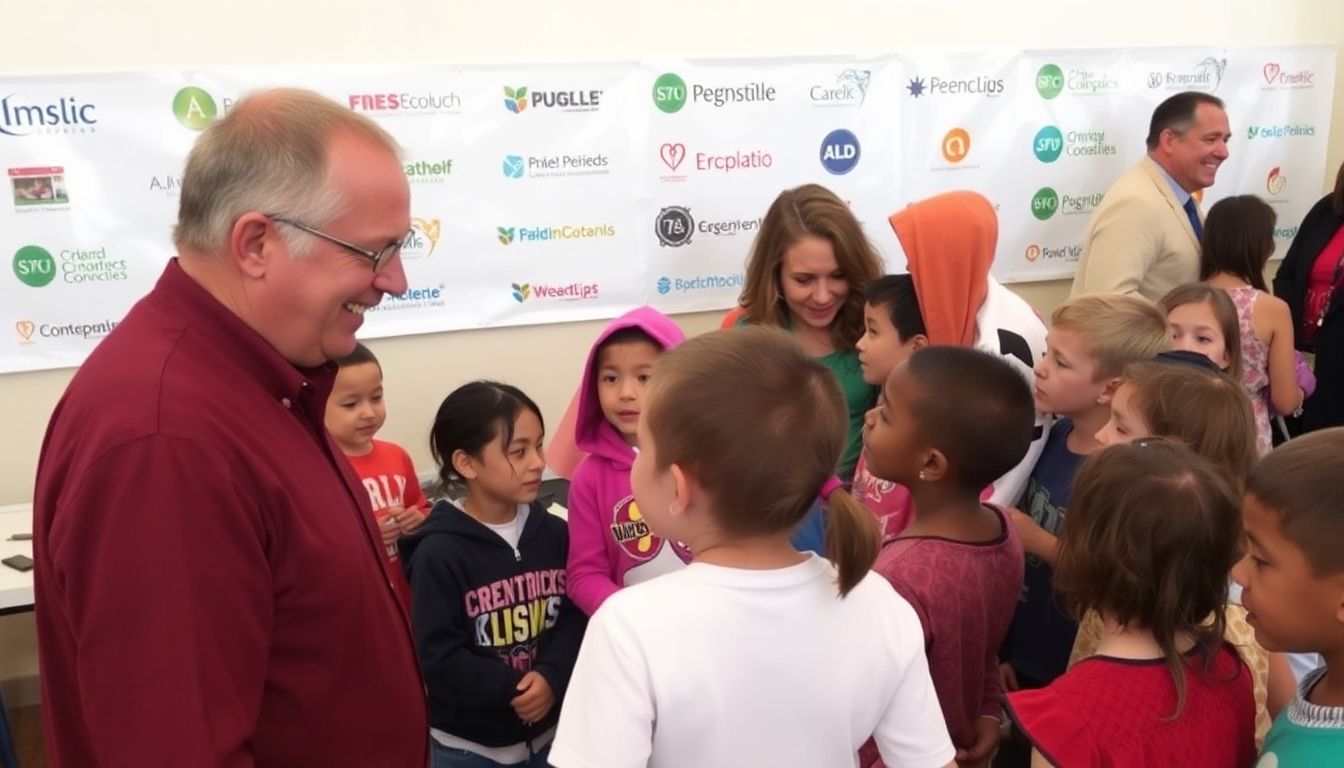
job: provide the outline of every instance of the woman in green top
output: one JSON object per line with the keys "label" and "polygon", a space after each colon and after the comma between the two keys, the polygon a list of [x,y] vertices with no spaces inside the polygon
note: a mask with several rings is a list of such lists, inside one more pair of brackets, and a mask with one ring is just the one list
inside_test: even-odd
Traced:
{"label": "woman in green top", "polygon": [[861,450],[864,414],[875,402],[877,390],[863,381],[855,344],[863,332],[864,294],[869,284],[883,273],[882,261],[847,204],[822,185],[808,184],[782,192],[767,210],[747,264],[745,283],[739,301],[742,310],[736,324],[774,325],[791,331],[807,352],[829,368],[840,383],[847,404],[849,420],[847,446],[836,473],[848,486]]}

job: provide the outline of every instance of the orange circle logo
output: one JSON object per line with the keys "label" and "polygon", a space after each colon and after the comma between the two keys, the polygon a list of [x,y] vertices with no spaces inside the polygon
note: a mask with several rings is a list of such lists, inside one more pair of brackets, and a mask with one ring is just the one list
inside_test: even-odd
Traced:
{"label": "orange circle logo", "polygon": [[952,128],[945,136],[942,142],[942,154],[946,161],[953,164],[961,162],[969,153],[971,146],[971,138],[968,132],[961,128]]}
{"label": "orange circle logo", "polygon": [[1025,252],[1025,257],[1028,262],[1035,262],[1041,255],[1041,249],[1036,243],[1028,246]]}

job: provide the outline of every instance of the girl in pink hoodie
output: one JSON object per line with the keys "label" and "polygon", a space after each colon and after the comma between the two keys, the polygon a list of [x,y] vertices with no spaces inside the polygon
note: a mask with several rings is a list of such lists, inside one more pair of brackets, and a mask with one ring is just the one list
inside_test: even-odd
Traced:
{"label": "girl in pink hoodie", "polygon": [[690,553],[678,543],[667,541],[649,531],[631,491],[629,476],[637,449],[635,435],[642,406],[645,383],[662,352],[683,342],[684,334],[670,318],[649,307],[640,307],[616,319],[601,333],[590,351],[579,391],[574,433],[576,447],[586,454],[573,472],[568,497],[570,544],[568,559],[568,595],[580,609],[591,616],[614,591],[683,567],[690,559]]}

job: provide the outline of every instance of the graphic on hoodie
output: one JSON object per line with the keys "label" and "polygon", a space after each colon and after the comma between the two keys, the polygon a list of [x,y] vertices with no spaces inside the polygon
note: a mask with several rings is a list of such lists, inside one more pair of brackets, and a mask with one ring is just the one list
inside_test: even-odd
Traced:
{"label": "graphic on hoodie", "polygon": [[[643,562],[651,561],[658,556],[666,541],[662,538],[654,534],[644,520],[633,495],[629,495],[617,502],[612,513],[611,533],[616,542],[630,558]],[[680,559],[690,562],[690,551],[679,542],[672,542],[672,546]]]}
{"label": "graphic on hoodie", "polygon": [[632,495],[629,476],[636,452],[603,414],[597,390],[597,363],[603,343],[618,331],[636,327],[665,351],[684,340],[684,334],[671,319],[649,307],[640,307],[612,321],[600,334],[589,352],[578,393],[574,432],[574,443],[585,455],[573,473],[568,498],[570,545],[568,562],[569,598],[590,616],[608,596],[622,588],[680,568],[690,561],[690,553],[681,544],[669,544],[650,530]]}
{"label": "graphic on hoodie", "polygon": [[502,661],[525,673],[532,668],[536,660],[537,642],[544,632],[554,627],[558,621],[565,591],[566,573],[562,567],[523,573],[494,581],[468,591],[464,596],[464,608],[475,629],[475,644],[482,648],[493,649]]}

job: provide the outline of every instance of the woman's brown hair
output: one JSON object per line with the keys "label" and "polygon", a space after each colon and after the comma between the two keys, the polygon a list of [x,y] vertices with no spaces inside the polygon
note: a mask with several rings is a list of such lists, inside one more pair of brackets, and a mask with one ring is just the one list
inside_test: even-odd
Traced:
{"label": "woman's brown hair", "polygon": [[1147,361],[1128,365],[1122,373],[1123,384],[1132,387],[1131,403],[1155,436],[1179,440],[1219,469],[1234,490],[1239,492],[1257,459],[1255,418],[1250,400],[1243,385],[1226,374],[1187,365]]}
{"label": "woman's brown hair", "polygon": [[1165,314],[1169,315],[1175,308],[1188,304],[1204,303],[1210,306],[1222,332],[1229,360],[1227,372],[1235,381],[1242,381],[1242,357],[1239,318],[1236,307],[1225,290],[1202,283],[1188,283],[1175,287],[1161,299],[1160,304]]}
{"label": "woman's brown hair", "polygon": [[[694,337],[661,357],[646,395],[644,414],[660,472],[675,464],[698,481],[712,499],[717,524],[726,534],[740,536],[765,535],[790,530],[803,519],[838,462],[845,445],[848,420],[842,393],[830,370],[808,357],[797,341],[781,329],[758,327]],[[879,537],[874,516],[845,490],[836,490],[828,498],[827,556],[838,567],[840,595],[846,595],[870,569],[878,551]]]}
{"label": "woman's brown hair", "polygon": [[851,350],[863,332],[864,295],[870,283],[883,273],[882,261],[846,203],[829,190],[817,184],[807,184],[780,193],[766,213],[748,259],[745,282],[739,299],[745,323],[786,328],[791,326],[790,311],[782,296],[781,271],[786,251],[807,236],[814,236],[830,242],[838,266],[848,283],[848,293],[831,326],[831,335],[838,350]]}
{"label": "woman's brown hair", "polygon": [[1151,630],[1172,676],[1178,698],[1172,720],[1180,715],[1186,699],[1186,660],[1176,646],[1182,636],[1193,638],[1203,673],[1208,673],[1224,636],[1228,575],[1240,555],[1242,532],[1240,501],[1219,470],[1178,441],[1151,437],[1134,443],[1110,446],[1086,458],[1077,475],[1054,574],[1055,589],[1080,616],[1091,609],[1125,627]]}
{"label": "woman's brown hair", "polygon": [[1260,291],[1269,291],[1264,279],[1265,266],[1275,247],[1274,234],[1277,215],[1270,205],[1255,195],[1241,195],[1226,198],[1215,203],[1209,211],[1203,226],[1200,260],[1200,280],[1204,281],[1221,272],[1241,278]]}

